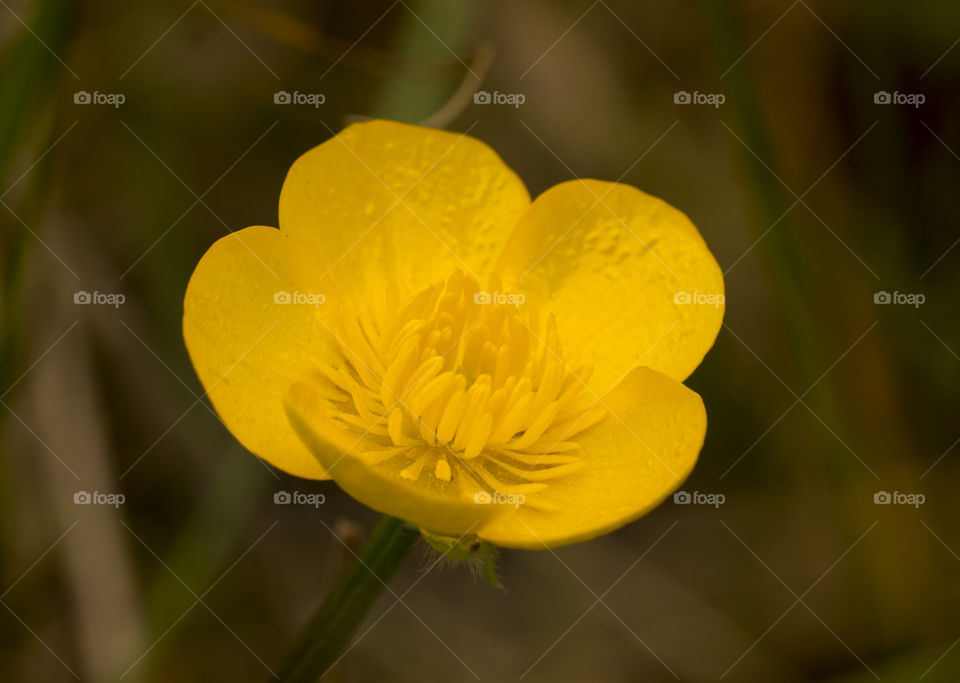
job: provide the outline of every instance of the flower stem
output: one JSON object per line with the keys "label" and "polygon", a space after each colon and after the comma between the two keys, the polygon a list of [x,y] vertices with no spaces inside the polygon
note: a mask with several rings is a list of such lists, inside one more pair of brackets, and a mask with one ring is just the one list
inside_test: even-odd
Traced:
{"label": "flower stem", "polygon": [[345,570],[316,614],[301,634],[299,643],[289,656],[279,675],[280,683],[313,683],[331,668],[373,604],[420,536],[416,527],[398,519],[385,515],[378,524],[354,562]]}

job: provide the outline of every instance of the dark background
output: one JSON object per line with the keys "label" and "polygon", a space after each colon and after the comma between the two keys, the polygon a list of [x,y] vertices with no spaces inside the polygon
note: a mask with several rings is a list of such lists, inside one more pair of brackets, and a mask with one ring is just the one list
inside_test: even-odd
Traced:
{"label": "dark background", "polygon": [[[306,482],[272,470],[240,447],[212,414],[183,347],[179,323],[186,281],[204,250],[230,229],[275,224],[280,186],[293,159],[358,117],[379,116],[466,131],[492,145],[536,193],[574,176],[621,180],[664,198],[692,217],[725,272],[728,311],[717,344],[687,383],[704,396],[710,421],[706,444],[685,491],[723,494],[721,506],[666,504],[606,538],[554,551],[503,551],[500,570],[508,591],[500,594],[458,567],[423,573],[433,560],[425,549],[406,563],[328,680],[349,681],[871,681],[960,681],[960,530],[957,513],[958,270],[960,151],[960,16],[954,2],[526,0],[522,2],[240,0],[67,2],[0,1],[0,445],[0,671],[12,681],[266,681],[350,555],[342,544],[358,544],[377,517],[329,483]],[[280,490],[324,493],[321,508],[273,504]],[[522,106],[474,104],[476,89],[524,95]],[[120,507],[74,504],[77,491],[124,494]],[[274,104],[280,91],[324,94],[320,107]],[[124,294],[121,306],[73,304],[78,291]],[[678,91],[724,94],[721,106],[674,103]],[[74,103],[79,91],[124,95],[123,105]],[[923,504],[874,504],[880,491],[923,495]],[[921,105],[874,103],[880,91],[924,96]],[[878,292],[924,295],[920,305],[874,303]]]}

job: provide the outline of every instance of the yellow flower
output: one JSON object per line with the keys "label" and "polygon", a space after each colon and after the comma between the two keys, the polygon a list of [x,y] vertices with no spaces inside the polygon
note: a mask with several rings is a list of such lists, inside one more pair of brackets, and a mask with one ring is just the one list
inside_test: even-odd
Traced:
{"label": "yellow flower", "polygon": [[471,137],[385,121],[355,124],[296,160],[280,195],[280,228],[250,227],[218,240],[198,263],[185,295],[184,336],[194,367],[223,422],[246,448],[280,469],[301,477],[334,480],[351,496],[373,508],[416,524],[432,535],[476,538],[502,546],[537,549],[585,540],[610,531],[646,513],[679,486],[692,469],[704,439],[706,419],[701,397],[680,383],[698,366],[718,334],[723,314],[723,275],[696,229],[683,213],[628,185],[591,180],[564,182],[531,201],[522,182],[489,147]]}

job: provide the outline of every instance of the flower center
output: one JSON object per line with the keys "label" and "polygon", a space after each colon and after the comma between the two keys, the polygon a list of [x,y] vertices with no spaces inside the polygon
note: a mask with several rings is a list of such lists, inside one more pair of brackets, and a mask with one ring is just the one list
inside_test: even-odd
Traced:
{"label": "flower center", "polygon": [[400,307],[395,287],[387,293],[386,306],[375,315],[358,317],[340,311],[330,329],[337,339],[343,361],[338,368],[321,364],[319,368],[327,381],[332,417],[337,423],[379,446],[359,453],[368,463],[383,466],[405,480],[420,482],[448,494],[484,502],[510,502],[545,509],[553,507],[536,495],[556,479],[580,469],[585,462],[574,453],[580,447],[570,438],[601,420],[607,412],[583,391],[591,368],[570,369],[563,356],[552,314],[541,332],[536,306],[525,302],[522,295],[482,292],[474,280],[457,271],[447,281],[428,287]]}

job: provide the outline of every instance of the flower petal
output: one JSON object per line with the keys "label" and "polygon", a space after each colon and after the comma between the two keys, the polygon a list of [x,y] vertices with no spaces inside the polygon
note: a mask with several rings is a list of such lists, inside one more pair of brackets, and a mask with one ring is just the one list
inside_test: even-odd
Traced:
{"label": "flower petal", "polygon": [[[662,201],[624,184],[587,180],[562,183],[546,191],[535,200],[511,234],[495,267],[505,289],[522,292],[545,310],[554,313],[564,348],[581,354],[578,363],[595,366],[590,385],[601,396],[633,367],[649,366],[682,382],[699,364],[720,330],[724,307],[722,272],[698,232],[685,215]],[[676,303],[676,297],[686,292],[695,302],[688,304]]]}
{"label": "flower petal", "polygon": [[[316,360],[333,360],[332,346],[322,321],[326,307],[334,305],[330,280],[319,277],[327,270],[310,242],[267,227],[251,227],[228,235],[212,245],[197,266],[188,284],[184,304],[183,332],[189,355],[206,392],[226,426],[244,446],[274,466],[298,476],[320,480],[329,477],[292,430],[283,408],[283,395],[291,383],[315,366]],[[275,302],[278,293],[305,295],[322,295],[331,299],[321,304]]]}
{"label": "flower petal", "polygon": [[471,499],[456,495],[449,483],[445,488],[425,480],[431,475],[424,473],[418,480],[410,481],[382,463],[374,463],[371,454],[385,447],[377,444],[367,435],[346,431],[329,418],[329,406],[322,392],[314,382],[304,381],[293,385],[287,395],[286,404],[290,422],[307,446],[343,490],[357,500],[371,508],[415,524],[436,534],[458,537],[473,533],[483,525],[505,512],[501,506],[479,505]]}
{"label": "flower petal", "polygon": [[411,293],[444,279],[456,268],[481,276],[486,273],[514,224],[529,204],[530,198],[521,180],[487,145],[469,136],[381,120],[350,125],[339,134],[300,157],[291,167],[282,189],[280,201],[280,226],[283,231],[319,240],[331,265],[335,281],[351,306],[365,308],[370,304],[368,292],[381,291],[392,281]]}
{"label": "flower petal", "polygon": [[583,541],[609,532],[645,514],[679,486],[692,470],[703,443],[706,427],[706,414],[699,395],[665,375],[642,366],[631,371],[622,382],[604,397],[602,403],[611,412],[604,419],[575,438],[581,449],[573,453],[585,461],[584,467],[577,472],[555,480],[537,496],[550,505],[550,512],[524,505],[493,521],[478,532],[478,537],[500,546],[539,549]]}

